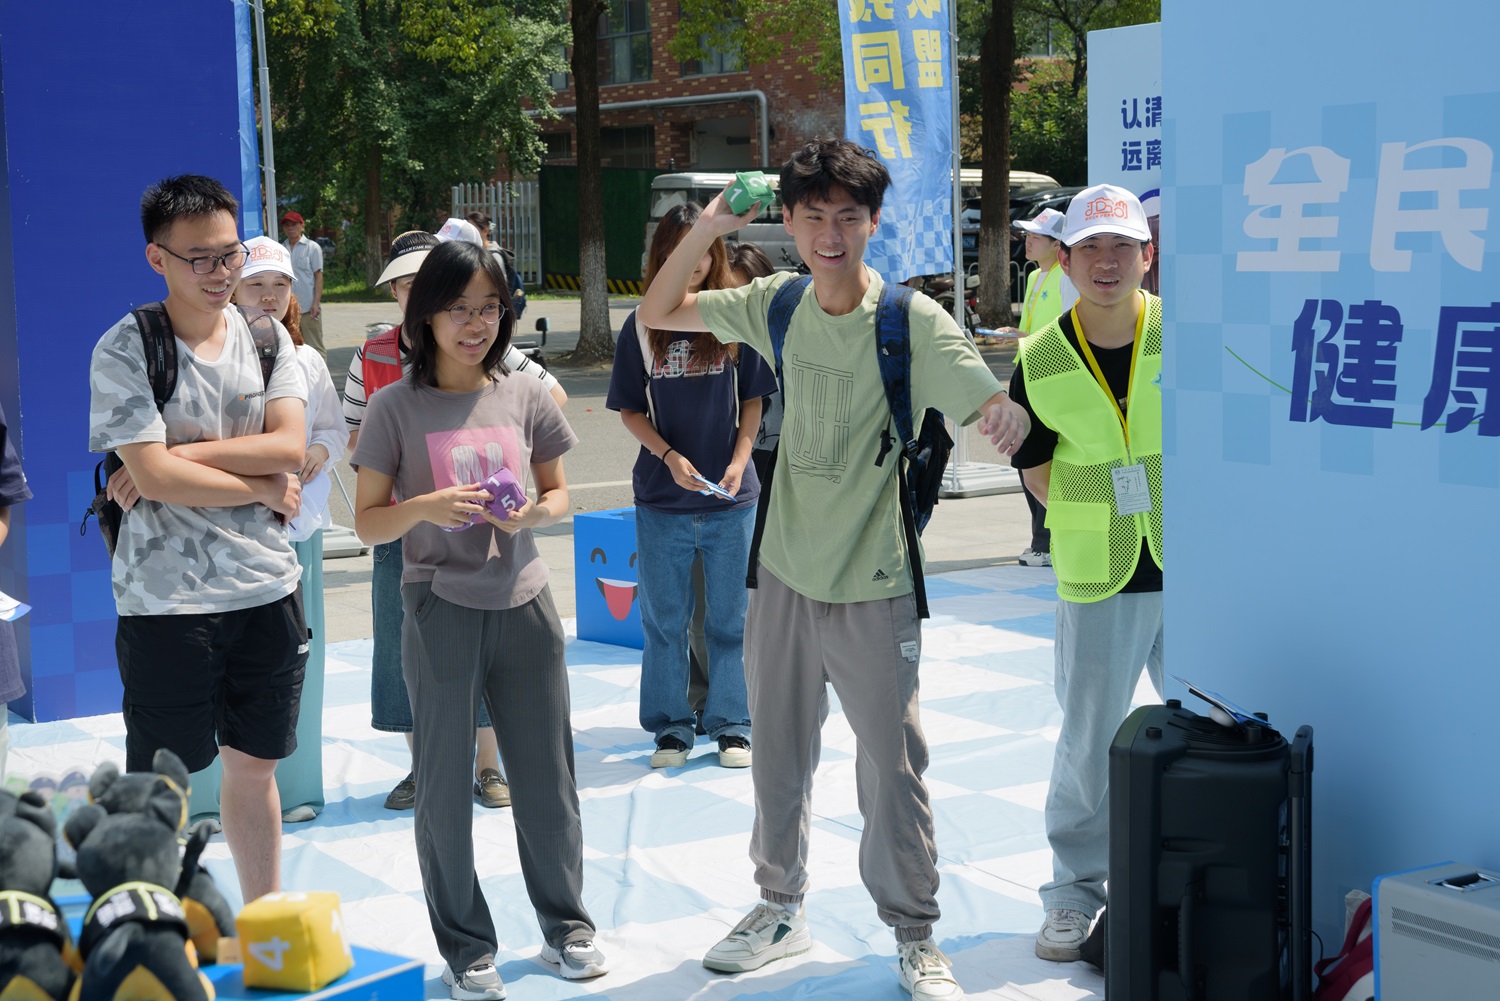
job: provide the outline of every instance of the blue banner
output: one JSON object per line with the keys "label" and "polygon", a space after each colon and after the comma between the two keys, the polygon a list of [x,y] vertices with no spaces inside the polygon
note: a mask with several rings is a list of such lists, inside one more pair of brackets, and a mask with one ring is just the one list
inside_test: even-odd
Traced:
{"label": "blue banner", "polygon": [[247,3],[235,3],[235,59],[238,90],[241,173],[241,205],[243,221],[242,233],[246,239],[263,234],[263,206],[255,98],[256,78],[253,63],[252,11]]}
{"label": "blue banner", "polygon": [[894,180],[884,199],[879,227],[869,244],[865,261],[887,280],[901,282],[913,276],[953,271],[952,167],[953,163],[953,82],[950,77],[949,0],[840,0],[846,101],[846,137],[875,150]]}

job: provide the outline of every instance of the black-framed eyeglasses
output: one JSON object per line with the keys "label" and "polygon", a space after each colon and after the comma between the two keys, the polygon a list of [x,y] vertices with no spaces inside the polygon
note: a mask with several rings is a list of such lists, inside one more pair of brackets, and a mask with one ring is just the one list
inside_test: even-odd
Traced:
{"label": "black-framed eyeglasses", "polygon": [[445,310],[454,324],[458,326],[463,326],[467,324],[472,316],[477,313],[486,325],[496,325],[505,314],[506,309],[503,304],[496,302],[491,302],[477,309],[466,304],[456,304]]}
{"label": "black-framed eyeglasses", "polygon": [[249,252],[243,245],[229,254],[188,258],[172,251],[161,244],[156,245],[175,258],[189,263],[194,273],[201,275],[212,274],[221,265],[231,272],[243,267]]}

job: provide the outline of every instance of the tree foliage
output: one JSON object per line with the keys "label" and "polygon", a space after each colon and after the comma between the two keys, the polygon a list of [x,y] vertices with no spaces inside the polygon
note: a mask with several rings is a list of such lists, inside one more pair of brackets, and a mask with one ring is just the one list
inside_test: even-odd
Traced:
{"label": "tree foliage", "polygon": [[831,84],[842,80],[842,60],[839,12],[844,0],[679,0],[681,13],[676,34],[668,43],[668,52],[681,61],[706,58],[712,51],[739,48],[746,66],[765,64],[790,49],[799,53],[798,60]]}
{"label": "tree foliage", "polygon": [[1075,93],[1072,87],[1070,72],[1039,65],[1024,90],[1017,90],[1013,97],[1011,112],[1010,149],[1014,163],[1023,168],[1050,175],[1064,185],[1080,185],[1088,182],[1087,135],[1088,117],[1086,88]]}
{"label": "tree foliage", "polygon": [[1072,63],[1071,86],[1075,95],[1080,94],[1087,81],[1087,35],[1089,31],[1160,21],[1161,0],[1017,0],[1017,10],[1025,18],[1031,21],[1044,32],[1049,24],[1063,32],[1062,47],[1070,53]]}
{"label": "tree foliage", "polygon": [[534,170],[542,151],[536,128],[521,109],[523,98],[544,109],[552,95],[547,74],[565,68],[560,52],[568,37],[561,0],[267,0],[268,59],[271,75],[278,197],[318,225],[336,225],[341,219],[362,222],[365,265],[372,278],[377,273],[385,219],[391,216],[395,230],[436,227],[449,210],[451,185],[492,175],[501,156],[518,170]]}

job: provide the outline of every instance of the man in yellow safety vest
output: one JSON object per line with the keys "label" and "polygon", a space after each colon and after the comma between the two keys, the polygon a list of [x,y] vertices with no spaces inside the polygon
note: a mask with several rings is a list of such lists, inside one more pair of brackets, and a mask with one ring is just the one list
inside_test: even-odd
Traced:
{"label": "man in yellow safety vest", "polygon": [[1101,184],[1081,191],[1069,205],[1059,262],[1080,295],[1075,307],[1024,340],[1010,395],[1033,415],[1033,431],[1012,459],[1028,487],[1046,507],[1057,586],[1055,689],[1064,714],[1044,816],[1054,859],[1053,879],[1039,891],[1048,916],[1035,942],[1038,957],[1059,962],[1075,960],[1105,897],[1108,835],[1107,772],[1109,744],[1127,712],[1143,665],[1160,695],[1163,663],[1161,452],[1161,300],[1139,289],[1155,251],[1138,198],[1120,187]]}

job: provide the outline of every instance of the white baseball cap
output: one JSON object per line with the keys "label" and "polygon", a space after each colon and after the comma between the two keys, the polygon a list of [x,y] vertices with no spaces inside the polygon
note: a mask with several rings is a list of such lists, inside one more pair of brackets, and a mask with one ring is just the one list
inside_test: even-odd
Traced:
{"label": "white baseball cap", "polygon": [[290,254],[281,243],[264,236],[258,236],[245,241],[247,255],[241,276],[242,280],[269,271],[282,274],[295,282],[296,278],[291,265]]}
{"label": "white baseball cap", "polygon": [[1140,201],[1129,190],[1109,184],[1101,184],[1086,188],[1074,197],[1068,206],[1063,243],[1069,247],[1098,234],[1114,234],[1148,242],[1152,239]]}
{"label": "white baseball cap", "polygon": [[416,274],[431,249],[441,242],[434,235],[420,231],[408,231],[399,235],[392,241],[386,265],[376,283],[376,287],[399,278]]}
{"label": "white baseball cap", "polygon": [[1034,217],[1030,220],[1017,221],[1012,223],[1012,227],[1034,234],[1061,240],[1065,231],[1067,217],[1063,213],[1051,208],[1044,208]]}
{"label": "white baseball cap", "polygon": [[450,216],[436,234],[438,239],[443,242],[456,241],[467,241],[484,248],[484,242],[477,228],[471,223],[466,220]]}

